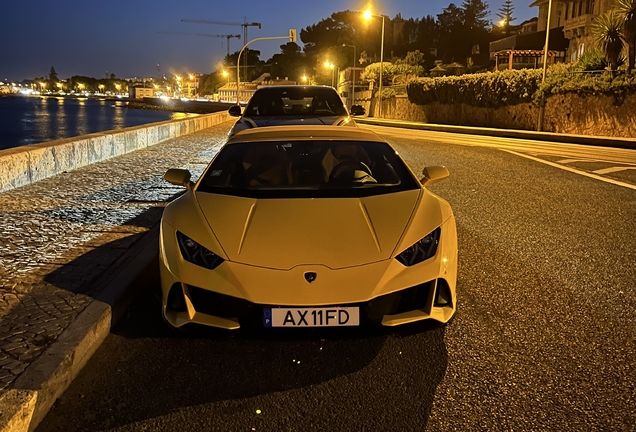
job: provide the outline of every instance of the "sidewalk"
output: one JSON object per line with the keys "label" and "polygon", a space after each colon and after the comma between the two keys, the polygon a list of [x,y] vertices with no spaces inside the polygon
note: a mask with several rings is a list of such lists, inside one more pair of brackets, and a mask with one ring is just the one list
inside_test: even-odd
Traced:
{"label": "sidewalk", "polygon": [[[39,379],[48,379],[42,371],[52,370],[51,361],[74,364],[78,372],[91,353],[89,345],[99,345],[110,329],[111,307],[128,285],[139,283],[138,276],[149,266],[156,262],[157,230],[163,207],[183,190],[165,182],[162,177],[168,168],[177,167],[190,169],[194,178],[198,177],[209,161],[224,142],[231,123],[227,122],[203,131],[175,139],[103,162],[94,164],[23,187],[0,194],[0,430],[23,430],[18,423],[28,424],[34,404],[36,413],[33,420],[39,422],[57,396],[74,376],[57,376],[62,383],[45,390]],[[71,339],[85,340],[89,351],[69,354],[55,348],[65,343],[78,344]],[[101,314],[98,320],[87,315]],[[99,328],[93,326],[106,319]],[[10,421],[18,421],[11,428]],[[111,313],[122,312],[119,308]],[[84,328],[75,323],[84,323]]]}

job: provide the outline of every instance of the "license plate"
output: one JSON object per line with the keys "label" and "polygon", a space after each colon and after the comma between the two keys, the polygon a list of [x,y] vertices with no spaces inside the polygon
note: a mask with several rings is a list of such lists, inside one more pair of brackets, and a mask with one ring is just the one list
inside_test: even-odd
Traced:
{"label": "license plate", "polygon": [[263,317],[264,327],[324,327],[347,326],[359,326],[359,307],[324,307],[322,308],[264,308]]}

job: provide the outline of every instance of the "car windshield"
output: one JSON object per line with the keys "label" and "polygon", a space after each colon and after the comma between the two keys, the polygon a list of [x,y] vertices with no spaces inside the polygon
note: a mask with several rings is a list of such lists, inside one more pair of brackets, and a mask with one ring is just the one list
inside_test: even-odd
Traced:
{"label": "car windshield", "polygon": [[256,198],[317,197],[361,197],[416,189],[420,186],[398,155],[388,144],[380,142],[345,141],[284,141],[280,142],[240,143],[227,145],[219,153],[204,174],[197,191]]}
{"label": "car windshield", "polygon": [[308,116],[345,116],[347,112],[342,100],[335,90],[328,88],[315,87],[279,88],[272,87],[257,90],[245,110],[244,115],[250,117]]}

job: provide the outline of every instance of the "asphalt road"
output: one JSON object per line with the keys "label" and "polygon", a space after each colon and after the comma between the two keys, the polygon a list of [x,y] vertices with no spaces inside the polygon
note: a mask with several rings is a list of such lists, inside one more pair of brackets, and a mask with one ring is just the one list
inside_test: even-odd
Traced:
{"label": "asphalt road", "polygon": [[467,142],[452,135],[373,128],[383,133],[417,172],[427,165],[447,165],[452,176],[430,189],[451,202],[457,218],[459,244],[458,313],[448,327],[414,326],[395,332],[311,333],[266,335],[204,331],[185,336],[166,331],[158,314],[158,301],[148,292],[141,296],[38,428],[38,432],[78,430],[105,431],[474,431],[491,430],[540,431],[636,431],[636,189],[636,169],[606,172],[609,165],[636,166],[636,152],[603,159],[601,150],[571,159],[567,145],[553,153],[530,149],[502,149],[479,146],[495,142],[483,137]]}

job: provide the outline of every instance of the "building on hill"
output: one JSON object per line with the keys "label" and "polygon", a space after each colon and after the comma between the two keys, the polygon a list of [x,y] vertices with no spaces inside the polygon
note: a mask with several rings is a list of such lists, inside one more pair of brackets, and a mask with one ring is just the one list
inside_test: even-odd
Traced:
{"label": "building on hill", "polygon": [[[592,25],[594,18],[606,12],[611,9],[612,4],[612,0],[570,0],[568,1],[553,1],[552,4],[551,28],[562,27],[564,36],[569,42],[566,54],[566,61],[571,62],[575,61],[589,48],[593,46]],[[538,7],[539,11],[538,16],[538,31],[545,30],[546,26],[549,0],[535,0],[529,7]]]}

